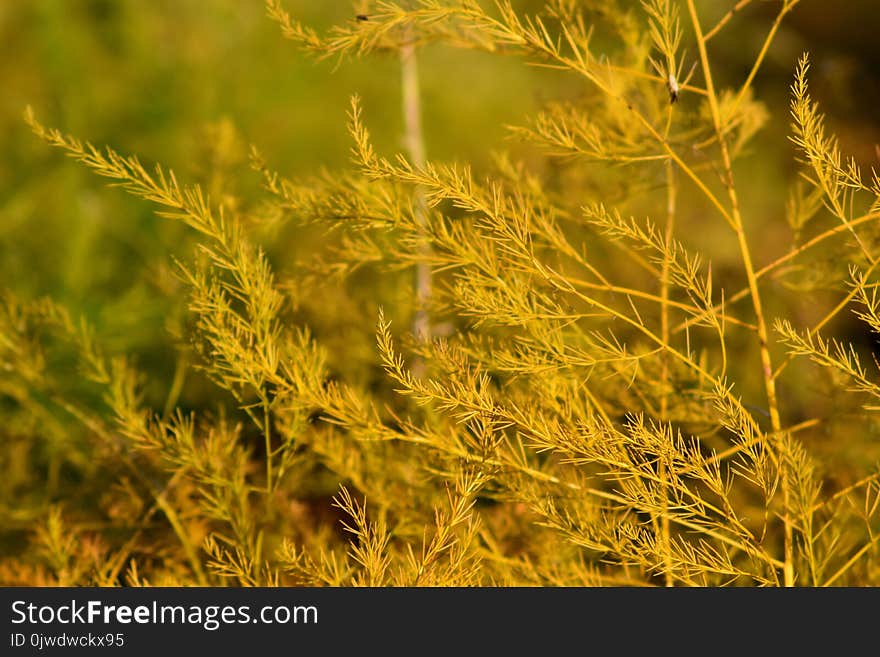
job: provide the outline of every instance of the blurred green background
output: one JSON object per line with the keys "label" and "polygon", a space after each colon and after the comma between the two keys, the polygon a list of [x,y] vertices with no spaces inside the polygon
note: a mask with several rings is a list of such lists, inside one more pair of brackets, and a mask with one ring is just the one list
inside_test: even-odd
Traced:
{"label": "blurred green background", "polygon": [[[73,0],[4,0],[0,5],[0,72],[5,90],[0,99],[0,278],[24,297],[48,294],[95,324],[102,339],[158,365],[174,362],[160,352],[169,346],[161,336],[171,300],[162,288],[170,255],[185,252],[187,229],[156,218],[149,204],[105,188],[105,182],[48,148],[30,133],[20,117],[29,104],[43,123],[81,138],[173,169],[182,181],[203,183],[212,191],[253,187],[258,181],[247,165],[248,144],[256,145],[273,168],[295,177],[347,164],[350,142],[345,126],[350,95],[360,93],[367,111],[377,144],[393,152],[402,148],[397,59],[379,55],[365,61],[317,62],[282,37],[259,0]],[[469,159],[478,166],[488,162],[490,148],[504,139],[505,125],[533,109],[539,88],[536,72],[517,61],[440,48],[425,52],[422,75],[427,145],[431,157]],[[344,1],[291,0],[288,9],[309,24],[325,27],[352,18],[352,7]]]}
{"label": "blurred green background", "polygon": [[[380,54],[361,61],[315,61],[282,36],[258,0],[1,0],[0,5],[0,235],[0,283],[25,298],[49,295],[95,325],[100,339],[111,350],[130,354],[165,390],[176,366],[175,345],[183,299],[170,272],[170,255],[187,255],[191,237],[184,227],[156,218],[149,204],[105,188],[105,182],[51,150],[28,131],[20,116],[29,104],[43,123],[92,142],[171,167],[183,181],[200,182],[215,193],[253,189],[259,182],[247,165],[248,144],[257,145],[271,167],[295,177],[346,164],[350,144],[345,125],[349,96],[362,95],[366,121],[380,150],[389,153],[402,149],[398,61]],[[879,162],[880,52],[875,43],[880,26],[876,0],[833,3],[805,0],[784,23],[755,87],[770,110],[770,121],[740,168],[760,184],[746,185],[743,202],[759,265],[787,250],[792,237],[782,218],[786,187],[797,175],[789,140],[788,90],[798,56],[806,49],[813,53],[812,90],[846,151],[866,167]],[[506,125],[520,123],[548,98],[579,93],[584,81],[528,66],[522,60],[432,46],[423,52],[420,60],[427,148],[430,159],[470,161],[478,170],[488,164],[492,150],[506,147]],[[721,85],[742,82],[780,3],[756,0],[710,46]],[[321,29],[353,18],[356,10],[348,0],[286,0],[290,13]],[[737,262],[736,254],[712,253],[716,233],[727,230],[721,222],[694,237],[717,263]],[[699,5],[709,25],[736,3],[732,0],[703,0]],[[290,240],[292,252],[272,252],[279,271],[295,256],[296,239]],[[538,9],[543,3],[518,1],[517,7]]]}

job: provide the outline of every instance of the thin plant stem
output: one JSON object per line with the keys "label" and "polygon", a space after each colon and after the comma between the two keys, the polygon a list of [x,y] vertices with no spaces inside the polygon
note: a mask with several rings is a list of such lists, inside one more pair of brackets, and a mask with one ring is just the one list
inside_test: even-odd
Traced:
{"label": "thin plant stem", "polygon": [[[760,279],[810,249],[830,238],[847,231],[852,227],[880,219],[880,212],[870,212],[849,222],[849,225],[842,224],[823,232],[756,271],[755,275],[756,279]],[[685,321],[673,328],[673,333],[678,333],[703,320],[710,313],[707,311]],[[750,288],[747,286],[727,298],[726,304],[732,304],[749,296]],[[723,309],[723,305],[719,304],[712,308],[712,312],[718,312]]]}
{"label": "thin plant stem", "polygon": [[[736,98],[730,111],[733,114],[748,92],[761,66],[769,51],[769,48],[774,39],[785,16],[798,4],[800,0],[784,0],[783,6],[776,18],[768,34],[763,43],[760,51],[751,69]],[[702,42],[702,46],[705,47],[705,38]],[[689,0],[689,5],[692,4]]]}
{"label": "thin plant stem", "polygon": [[[557,46],[551,46],[546,40],[536,41],[527,41],[507,24],[500,20],[486,16],[481,12],[477,12],[477,18],[486,22],[501,35],[510,38],[512,43],[516,43],[536,51],[565,67],[583,76],[595,85],[602,93],[621,102],[637,121],[664,150],[672,160],[732,226],[732,220],[728,211],[718,198],[709,188],[699,175],[688,165],[645,115],[628,99],[619,93],[597,75],[588,63],[585,53],[581,51],[570,32],[565,31],[564,36],[572,50],[573,55],[567,56],[561,53]],[[463,9],[463,14],[467,15],[474,10]]]}
{"label": "thin plant stem", "polygon": [[268,398],[264,398],[261,403],[263,412],[262,425],[262,429],[264,434],[266,454],[266,477],[267,505],[270,503],[269,500],[273,491],[273,469],[272,464],[273,458],[271,442],[271,417]]}
{"label": "thin plant stem", "polygon": [[200,585],[205,586],[207,581],[195,547],[190,539],[188,534],[182,524],[178,515],[165,498],[165,490],[154,492],[156,504],[163,512],[171,525],[181,544],[194,571]]}
{"label": "thin plant stem", "polygon": [[130,456],[101,423],[91,418],[71,404],[62,399],[53,399],[59,406],[95,433],[107,445],[118,454],[122,462],[140,482],[144,484],[153,497],[156,505],[164,514],[185,553],[199,585],[207,586],[207,579],[196,549],[184,527],[176,510],[167,502],[166,495],[177,478],[172,477],[166,485],[160,491],[155,485],[141,470]]}
{"label": "thin plant stem", "polygon": [[[417,58],[415,45],[408,38],[400,50],[403,114],[405,129],[405,144],[408,155],[415,167],[423,170],[427,162],[421,116],[422,111]],[[430,264],[431,246],[426,237],[419,246],[420,259],[415,268],[415,313],[413,323],[413,333],[419,342],[428,342],[431,338],[429,306],[432,294],[432,273]],[[423,190],[416,188],[414,192],[413,207],[415,222],[419,228],[425,228],[427,220],[427,206]],[[424,363],[420,360],[414,364],[415,375],[424,376]]]}
{"label": "thin plant stem", "polygon": [[835,581],[848,571],[859,559],[876,545],[880,540],[880,534],[878,534],[865,544],[839,569],[827,580],[821,585],[824,587],[829,587],[833,585]]}
{"label": "thin plant stem", "polygon": [[[671,299],[668,290],[665,297],[635,289],[609,284],[605,285],[594,283],[571,277],[566,277],[574,286],[621,294],[654,302],[663,307],[679,309],[692,314],[703,312],[696,306]],[[726,322],[751,330],[757,329],[754,325],[736,317],[722,314],[718,316]],[[669,273],[667,270],[666,275],[668,284]],[[663,276],[662,270],[659,275]]]}
{"label": "thin plant stem", "polygon": [[[734,183],[731,162],[726,140],[723,135],[719,104],[715,90],[706,46],[693,0],[687,0],[688,9],[696,36],[715,130],[719,137],[719,143],[733,222],[755,314],[764,382],[773,432],[780,432],[781,425],[772,360],[769,350],[769,340],[761,296],[739,207],[738,197]],[[790,495],[788,478],[784,471],[781,478],[782,482],[783,502],[786,511],[784,515],[785,553],[783,573],[785,586],[789,587],[794,585],[793,556],[793,528],[787,513]],[[779,467],[784,469],[785,459],[779,458]],[[769,37],[765,49],[769,44]]]}
{"label": "thin plant stem", "polygon": [[184,386],[187,368],[189,364],[189,359],[181,353],[176,362],[174,375],[171,387],[169,390],[163,410],[162,419],[165,420],[169,418],[177,404]]}
{"label": "thin plant stem", "polygon": [[[669,338],[670,253],[674,230],[677,198],[677,188],[675,176],[675,165],[669,160],[666,165],[667,189],[667,217],[664,237],[665,251],[660,280],[661,296],[661,337],[663,342],[669,344]],[[665,582],[667,587],[673,586],[670,544],[670,527],[668,513],[668,499],[666,461],[661,459],[659,468],[663,501],[663,509],[661,531],[662,550],[665,561]],[[660,413],[662,422],[668,421],[668,404],[669,354],[664,352],[662,360],[661,379],[662,393],[660,401],[661,408]]]}
{"label": "thin plant stem", "polygon": [[[815,326],[810,329],[809,333],[814,334],[822,329],[847,306],[858,293],[858,287],[853,287],[836,306],[829,311]],[[782,372],[794,359],[795,355],[790,353],[774,372],[774,378],[778,378]],[[880,264],[880,260],[872,262],[865,274],[866,278],[870,276]]]}
{"label": "thin plant stem", "polygon": [[750,4],[751,4],[752,0],[739,0],[736,5],[727,12],[718,22],[715,26],[705,33],[704,38],[704,42],[708,42],[712,38],[720,32],[733,17],[737,13],[741,11]]}

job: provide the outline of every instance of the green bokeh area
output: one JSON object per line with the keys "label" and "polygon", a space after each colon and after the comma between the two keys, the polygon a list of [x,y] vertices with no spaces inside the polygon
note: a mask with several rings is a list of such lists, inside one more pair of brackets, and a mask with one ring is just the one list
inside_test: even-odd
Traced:
{"label": "green bokeh area", "polygon": [[[148,204],[104,188],[103,182],[49,149],[29,133],[20,116],[29,104],[43,123],[99,145],[138,155],[144,163],[161,162],[185,181],[207,183],[218,165],[210,157],[220,123],[239,147],[240,160],[219,164],[240,171],[236,184],[251,189],[257,181],[247,179],[247,145],[256,145],[273,168],[294,176],[346,164],[350,142],[345,127],[349,96],[361,95],[366,119],[378,147],[388,154],[402,149],[399,68],[395,57],[379,55],[356,61],[316,61],[282,38],[277,26],[266,18],[263,2],[170,0],[8,0],[0,6],[0,68],[4,91],[0,100],[0,254],[0,274],[7,285],[28,296],[48,294],[86,316],[121,346],[148,349],[167,310],[165,298],[154,289],[156,270],[184,240],[185,229],[157,219]],[[870,45],[870,2],[852,2],[831,11],[807,1],[787,21],[756,84],[772,115],[761,141],[762,155],[748,159],[766,179],[766,199],[752,187],[744,200],[752,214],[779,215],[779,187],[787,183],[793,167],[788,131],[787,94],[795,61],[803,49],[814,51],[813,87],[845,149],[869,165],[880,135],[869,108],[877,106],[877,50]],[[494,150],[508,147],[506,125],[520,123],[546,99],[577,95],[584,82],[530,67],[519,59],[435,47],[424,50],[421,63],[425,134],[430,159],[470,161],[479,171]],[[717,40],[716,56],[722,84],[741,79],[762,39],[776,4],[759,3]],[[287,9],[308,24],[321,28],[352,19],[356,8],[348,1],[288,0]],[[703,2],[706,17],[723,14],[726,2]],[[519,2],[518,6],[540,8],[541,2]]]}
{"label": "green bokeh area", "polygon": [[[402,149],[399,66],[395,57],[378,55],[363,61],[316,61],[284,39],[259,2],[96,0],[70,2],[14,0],[0,6],[2,75],[5,89],[0,110],[2,160],[0,164],[0,278],[25,297],[49,295],[95,324],[103,337],[122,349],[138,351],[158,366],[164,355],[155,350],[170,308],[160,282],[170,255],[186,256],[187,229],[155,217],[149,204],[105,188],[104,182],[50,150],[29,132],[20,117],[29,104],[41,122],[87,141],[138,156],[145,165],[157,162],[175,171],[182,182],[198,182],[215,192],[220,174],[239,191],[253,191],[259,182],[247,165],[248,145],[256,145],[272,167],[295,177],[346,165],[351,143],[345,127],[350,95],[360,95],[375,142],[389,153]],[[503,146],[507,123],[515,123],[535,108],[543,89],[538,72],[515,60],[433,47],[423,54],[422,85],[427,147],[430,156],[487,165],[492,147]],[[309,24],[325,27],[352,18],[346,2],[288,2],[288,9]],[[221,147],[223,162],[214,161]]]}

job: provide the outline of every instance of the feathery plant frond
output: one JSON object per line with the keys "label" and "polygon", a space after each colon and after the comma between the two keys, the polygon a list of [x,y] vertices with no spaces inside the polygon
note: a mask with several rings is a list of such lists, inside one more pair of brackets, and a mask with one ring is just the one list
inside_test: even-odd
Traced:
{"label": "feathery plant frond", "polygon": [[[271,0],[265,9],[284,36],[319,59],[397,53],[405,61],[419,46],[468,48],[486,57],[519,56],[570,81],[578,93],[553,99],[509,129],[516,142],[485,167],[426,158],[419,121],[408,121],[404,152],[387,155],[371,138],[372,107],[354,94],[348,112],[351,167],[294,178],[278,173],[254,147],[250,159],[265,194],[252,206],[272,230],[252,230],[241,204],[213,201],[200,186],[182,184],[172,171],[75,139],[26,117],[35,135],[193,232],[195,252],[174,254],[179,283],[189,296],[187,333],[201,368],[219,394],[211,408],[153,408],[151,386],[132,359],[112,354],[90,328],[52,302],[23,302],[9,294],[0,306],[0,363],[10,373],[0,392],[18,410],[46,420],[46,443],[79,468],[93,467],[117,482],[101,503],[136,521],[101,534],[59,505],[44,504],[42,518],[21,516],[22,526],[37,522],[31,579],[65,584],[182,582],[207,585],[434,586],[510,585],[765,586],[877,584],[880,499],[875,470],[835,480],[812,450],[835,417],[803,416],[788,407],[804,382],[785,367],[801,355],[827,371],[835,392],[873,412],[880,390],[859,346],[834,334],[832,320],[855,301],[855,318],[880,333],[875,251],[880,181],[866,182],[854,158],[844,159],[808,91],[809,59],[801,58],[792,89],[793,137],[806,173],[781,207],[797,244],[762,268],[753,249],[764,229],[741,201],[752,179],[738,161],[748,155],[771,112],[755,96],[754,82],[782,21],[799,0],[782,3],[745,79],[720,89],[707,44],[739,17],[736,7],[710,27],[695,0],[645,0],[639,4],[551,0],[531,14],[512,2],[422,0],[361,2],[345,24],[320,33]],[[801,327],[796,302],[786,291],[803,254],[843,234],[857,241],[834,246],[850,269],[846,281],[823,271],[843,300],[815,326]],[[281,231],[323,230],[321,242],[294,265],[273,238]],[[84,375],[79,387],[55,386],[53,372],[62,344]],[[840,440],[865,441],[877,427],[869,411]],[[402,75],[406,111],[416,111],[413,76]],[[58,416],[80,426],[81,436],[63,441]],[[416,270],[423,285],[402,284],[398,273]],[[95,446],[93,464],[75,439]],[[781,360],[771,326],[789,355]],[[813,229],[830,215],[839,225]]]}

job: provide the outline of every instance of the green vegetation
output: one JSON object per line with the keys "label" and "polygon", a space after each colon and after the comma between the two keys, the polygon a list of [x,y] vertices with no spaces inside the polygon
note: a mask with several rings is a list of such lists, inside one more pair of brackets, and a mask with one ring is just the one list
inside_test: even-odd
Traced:
{"label": "green vegetation", "polygon": [[[640,2],[431,0],[320,3],[268,0],[264,8],[223,1],[162,6],[174,22],[141,3],[90,3],[68,36],[58,3],[35,3],[8,15],[45,36],[40,78],[22,77],[32,96],[3,166],[15,180],[3,197],[0,382],[4,584],[215,585],[871,586],[880,583],[880,490],[875,333],[879,333],[880,178],[862,148],[869,134],[844,130],[847,155],[813,96],[811,58],[796,52],[780,90],[763,99],[763,77],[787,23],[808,0],[732,3],[662,0]],[[114,76],[125,81],[76,93],[77,77]],[[742,63],[741,26],[760,36]]]}

